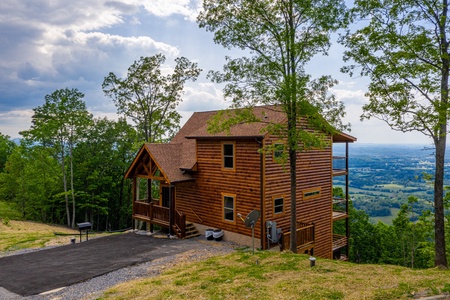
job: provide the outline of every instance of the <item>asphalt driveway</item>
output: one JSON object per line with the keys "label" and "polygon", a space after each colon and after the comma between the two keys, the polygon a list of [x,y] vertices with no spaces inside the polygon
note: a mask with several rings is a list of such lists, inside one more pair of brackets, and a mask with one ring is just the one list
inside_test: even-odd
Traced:
{"label": "asphalt driveway", "polygon": [[175,240],[165,239],[131,233],[126,233],[93,239],[80,243],[57,247],[29,253],[0,258],[0,286],[11,292],[25,296],[33,295],[87,280],[124,267],[146,262],[162,257],[177,254],[187,250],[194,244],[195,240]]}

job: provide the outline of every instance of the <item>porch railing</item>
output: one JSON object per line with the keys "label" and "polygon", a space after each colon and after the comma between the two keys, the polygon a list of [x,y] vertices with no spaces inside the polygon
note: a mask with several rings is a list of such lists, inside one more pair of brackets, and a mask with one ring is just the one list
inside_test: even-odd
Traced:
{"label": "porch railing", "polygon": [[179,231],[179,237],[182,238],[186,237],[186,215],[177,211],[175,213],[175,225]]}
{"label": "porch railing", "polygon": [[[301,253],[307,251],[311,251],[314,247],[315,242],[314,223],[302,223],[298,222],[297,225],[297,230],[296,234],[297,242],[297,253]],[[283,233],[283,237],[282,250],[290,249],[290,232]]]}
{"label": "porch railing", "polygon": [[[170,212],[169,208],[156,205],[151,202],[150,203],[139,201],[133,201],[133,218],[168,228],[170,227]],[[186,215],[175,211],[174,216],[174,224],[177,229],[177,234],[180,238],[184,238],[186,235]]]}
{"label": "porch railing", "polygon": [[135,201],[133,204],[133,217],[137,219],[141,219],[141,220],[167,227],[169,226],[169,208],[164,207],[155,205],[152,202],[148,203],[139,201]]}

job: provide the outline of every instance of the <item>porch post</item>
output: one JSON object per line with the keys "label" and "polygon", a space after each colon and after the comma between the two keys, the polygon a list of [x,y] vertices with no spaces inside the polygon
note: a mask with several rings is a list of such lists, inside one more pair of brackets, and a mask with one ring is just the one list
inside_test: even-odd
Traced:
{"label": "porch post", "polygon": [[132,179],[132,229],[135,230],[136,228],[135,223],[135,219],[134,221],[133,217],[135,213],[135,206],[136,196],[136,192],[137,186],[136,188],[137,183],[137,179],[138,178],[134,177]]}
{"label": "porch post", "polygon": [[[147,203],[152,203],[151,187],[152,181],[150,178],[147,178]],[[149,231],[153,233],[153,224],[149,223],[151,222],[146,222],[146,231]]]}
{"label": "porch post", "polygon": [[173,194],[172,189],[173,191],[173,185],[169,185],[169,223],[169,235],[171,236],[173,235],[172,228],[174,224],[174,207]]}

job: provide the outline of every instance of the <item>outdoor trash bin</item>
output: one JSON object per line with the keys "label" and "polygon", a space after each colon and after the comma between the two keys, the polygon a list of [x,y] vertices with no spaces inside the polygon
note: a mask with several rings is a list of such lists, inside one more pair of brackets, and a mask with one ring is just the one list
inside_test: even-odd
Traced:
{"label": "outdoor trash bin", "polygon": [[223,230],[219,229],[215,230],[214,229],[213,236],[216,241],[221,241],[223,237],[224,233],[223,234]]}
{"label": "outdoor trash bin", "polygon": [[214,238],[213,234],[214,230],[212,229],[206,229],[205,232],[205,238],[208,240],[213,240]]}

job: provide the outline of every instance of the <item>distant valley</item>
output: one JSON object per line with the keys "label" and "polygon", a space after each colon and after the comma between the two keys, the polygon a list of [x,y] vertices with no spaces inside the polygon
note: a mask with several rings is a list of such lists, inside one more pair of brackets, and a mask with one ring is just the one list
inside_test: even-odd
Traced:
{"label": "distant valley", "polygon": [[[380,144],[349,144],[349,162],[350,176],[349,193],[355,207],[365,211],[375,221],[379,220],[391,224],[402,204],[406,203],[409,196],[414,195],[420,199],[418,203],[414,205],[414,210],[418,215],[424,210],[432,210],[433,194],[433,182],[425,180],[424,174],[434,174],[434,150],[431,145],[418,145],[406,144],[402,145]],[[344,145],[336,145],[333,150],[334,156],[341,156],[345,154]],[[450,175],[447,171],[450,166],[450,158],[446,158],[445,186],[450,186]],[[334,186],[344,186],[345,177],[336,177],[334,181]],[[336,160],[333,168],[343,168],[344,160]]]}

